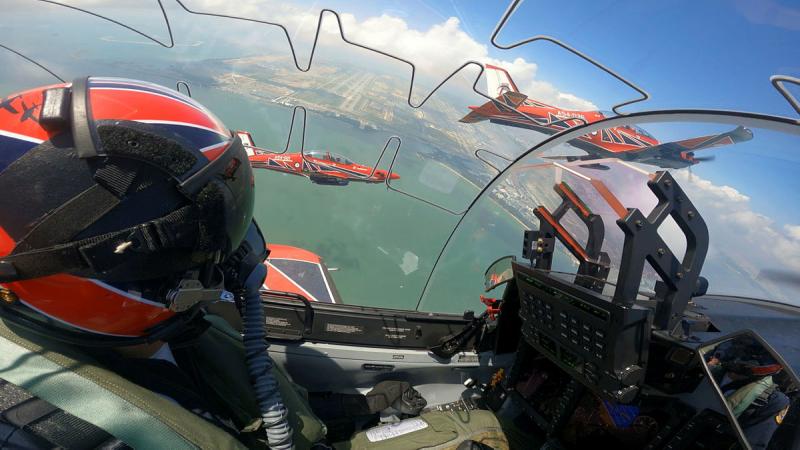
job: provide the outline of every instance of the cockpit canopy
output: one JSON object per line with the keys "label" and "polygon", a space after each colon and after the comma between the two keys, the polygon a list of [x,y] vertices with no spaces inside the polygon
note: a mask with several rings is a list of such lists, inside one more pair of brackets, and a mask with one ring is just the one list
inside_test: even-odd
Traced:
{"label": "cockpit canopy", "polygon": [[640,135],[648,137],[652,139],[657,139],[648,132],[642,128],[638,126],[633,124],[628,124],[630,125],[624,125],[623,128],[626,128],[631,130]]}
{"label": "cockpit canopy", "polygon": [[305,154],[309,157],[317,159],[324,160],[340,164],[354,164],[351,160],[339,154],[326,151],[312,151]]}
{"label": "cockpit canopy", "polygon": [[[626,129],[633,131],[639,135],[647,137],[653,139],[657,139],[647,131],[640,127],[634,124],[627,124],[620,127]],[[611,118],[618,115],[610,111],[604,110],[599,112],[606,118]]]}

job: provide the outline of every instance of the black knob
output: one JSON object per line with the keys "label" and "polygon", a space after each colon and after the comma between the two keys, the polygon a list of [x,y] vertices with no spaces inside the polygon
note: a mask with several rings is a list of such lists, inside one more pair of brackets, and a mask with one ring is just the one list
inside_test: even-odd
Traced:
{"label": "black knob", "polygon": [[629,386],[613,392],[612,393],[616,400],[622,403],[629,403],[634,400],[639,389],[635,386]]}
{"label": "black knob", "polygon": [[633,385],[637,384],[642,381],[645,373],[644,369],[637,365],[630,365],[621,370],[617,371],[617,377],[620,382],[625,385]]}

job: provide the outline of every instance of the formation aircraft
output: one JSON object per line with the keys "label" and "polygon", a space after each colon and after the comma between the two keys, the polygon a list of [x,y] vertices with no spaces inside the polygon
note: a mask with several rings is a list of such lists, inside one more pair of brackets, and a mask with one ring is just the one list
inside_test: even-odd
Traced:
{"label": "formation aircraft", "polygon": [[[587,155],[571,156],[550,156],[549,159],[578,160],[592,160],[612,157],[628,161],[650,164],[665,168],[684,168],[706,161],[713,160],[713,156],[695,156],[696,151],[747,141],[753,138],[752,130],[741,126],[727,132],[671,142],[662,143],[644,129],[632,124],[604,129],[587,134],[571,141],[570,145],[585,151]],[[570,128],[599,121],[615,115],[609,112],[568,110],[548,105],[521,93],[506,69],[486,64],[487,93],[495,99],[480,106],[470,106],[470,112],[459,121],[465,123],[474,123],[488,120],[492,123],[529,129],[548,134],[554,134]]]}
{"label": "formation aircraft", "polygon": [[[303,176],[315,184],[343,186],[352,181],[370,183],[383,183],[389,175],[387,171],[355,163],[343,156],[327,151],[313,151],[305,153],[275,153],[261,149],[256,146],[250,133],[246,131],[236,131],[240,138],[249,156],[249,160],[252,167],[272,170]],[[392,173],[390,179],[400,179],[399,174]]]}

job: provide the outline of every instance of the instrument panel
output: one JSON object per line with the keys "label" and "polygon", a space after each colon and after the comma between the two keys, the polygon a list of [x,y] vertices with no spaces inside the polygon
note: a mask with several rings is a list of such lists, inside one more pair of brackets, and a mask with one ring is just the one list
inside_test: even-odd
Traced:
{"label": "instrument panel", "polygon": [[651,310],[637,306],[626,306],[615,303],[609,297],[558,278],[546,271],[532,268],[515,262],[513,267],[520,299],[520,316],[523,322],[522,333],[526,342],[601,397],[618,402],[628,402],[634,399],[644,378],[652,321]]}

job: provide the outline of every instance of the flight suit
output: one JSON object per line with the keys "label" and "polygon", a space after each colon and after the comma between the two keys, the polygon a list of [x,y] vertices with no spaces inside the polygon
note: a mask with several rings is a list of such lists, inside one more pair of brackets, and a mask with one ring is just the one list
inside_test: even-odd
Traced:
{"label": "flight suit", "polygon": [[734,413],[749,443],[754,450],[766,449],[772,437],[780,424],[781,414],[790,404],[789,398],[776,387],[771,376],[767,376],[746,385],[736,390],[726,398]]}
{"label": "flight suit", "polygon": [[772,437],[779,426],[782,417],[782,413],[790,405],[790,400],[786,395],[776,389],[767,397],[766,404],[760,405],[751,412],[745,411],[739,418],[739,423],[742,428],[746,438],[754,450],[766,449]]}
{"label": "flight suit", "polygon": [[[212,326],[195,340],[173,350],[177,360],[183,361],[181,369],[188,374],[212,410],[224,411],[242,437],[186,409],[174,401],[120,375],[82,349],[49,339],[0,320],[0,377],[24,389],[31,394],[76,417],[103,430],[133,448],[208,449],[242,449],[260,446],[255,435],[245,435],[258,425],[259,412],[249,382],[242,343],[238,333],[219,317],[207,316]],[[468,413],[433,412],[422,414],[407,432],[396,436],[378,430],[370,434],[369,430],[358,433],[349,440],[335,445],[337,449],[370,449],[415,450],[423,448],[454,449],[465,440],[471,439],[501,450],[509,448],[496,417],[490,411],[472,411]],[[280,368],[275,367],[274,371],[294,434],[295,447],[299,450],[308,449],[325,439],[326,429],[308,405],[305,390],[290,381]]]}

